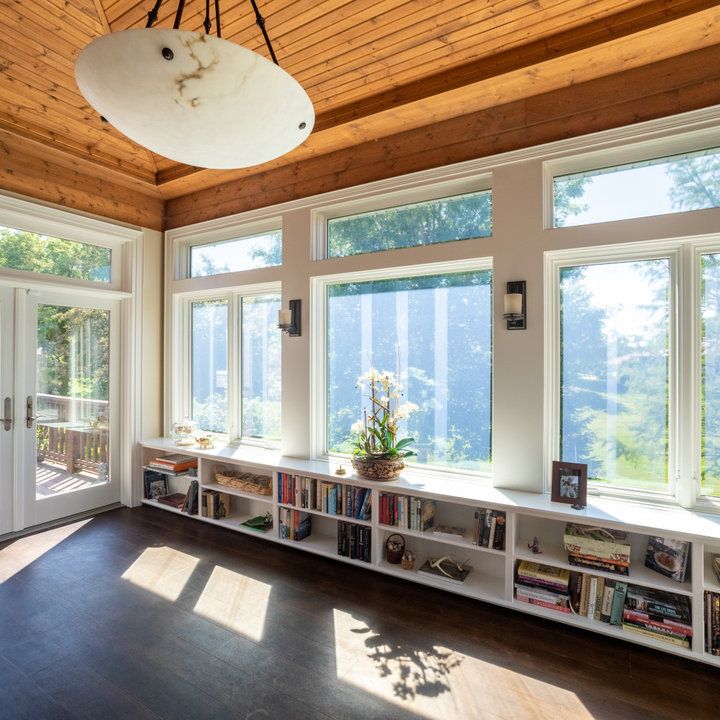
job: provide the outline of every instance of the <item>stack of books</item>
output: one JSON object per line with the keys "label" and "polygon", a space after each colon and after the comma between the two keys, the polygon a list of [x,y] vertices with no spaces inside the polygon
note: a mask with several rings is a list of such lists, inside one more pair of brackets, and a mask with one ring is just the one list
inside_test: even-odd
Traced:
{"label": "stack of books", "polygon": [[704,596],[705,602],[705,651],[716,656],[720,656],[720,594],[714,592],[706,591]]}
{"label": "stack of books", "polygon": [[627,541],[627,533],[623,531],[580,525],[573,523],[567,523],[564,536],[564,547],[568,552],[568,561],[571,565],[596,570],[615,573],[621,575],[629,575],[630,557],[631,547]]}
{"label": "stack of books", "polygon": [[371,528],[344,521],[339,521],[337,530],[338,546],[338,555],[367,562],[371,562]]}
{"label": "stack of books", "polygon": [[299,541],[307,537],[311,534],[311,520],[312,516],[308,513],[284,508],[279,508],[280,534],[280,538],[296,541]]}
{"label": "stack of books", "polygon": [[483,509],[479,508],[475,512],[475,520],[472,539],[474,544],[483,547],[499,550],[505,550],[505,544],[506,512],[487,508]]}
{"label": "stack of books", "polygon": [[379,523],[408,530],[423,531],[429,530],[434,526],[436,509],[435,501],[431,499],[387,493],[380,493]]}
{"label": "stack of books", "polygon": [[332,515],[339,515],[369,521],[371,516],[371,504],[372,492],[369,488],[357,487],[340,483],[324,482],[314,478],[284,473],[278,473],[278,498],[280,503],[306,509],[319,511]]}
{"label": "stack of books", "polygon": [[198,458],[180,454],[173,454],[171,455],[156,457],[148,463],[148,466],[165,472],[169,474],[184,474],[191,470],[197,469],[198,465]]}
{"label": "stack of books", "polygon": [[197,480],[193,479],[190,483],[186,493],[174,493],[167,495],[157,497],[157,502],[172,507],[189,514],[197,514],[198,510],[198,495],[199,485]]}
{"label": "stack of books", "polygon": [[647,587],[628,585],[622,624],[623,629],[650,638],[686,648],[691,647],[692,629],[692,617],[690,600],[687,596]]}
{"label": "stack of books", "polygon": [[515,596],[517,600],[558,612],[571,613],[569,592],[570,570],[540,564],[530,561],[524,560],[519,563],[517,567],[515,587]]}

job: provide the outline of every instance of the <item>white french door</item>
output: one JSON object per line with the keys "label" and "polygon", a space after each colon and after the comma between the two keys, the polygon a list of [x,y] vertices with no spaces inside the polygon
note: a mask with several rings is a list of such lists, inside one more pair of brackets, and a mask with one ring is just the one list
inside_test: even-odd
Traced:
{"label": "white french door", "polygon": [[119,301],[73,292],[0,288],[0,319],[3,341],[0,345],[0,416],[6,405],[11,408],[12,423],[0,422],[2,468],[13,475],[13,508],[0,507],[1,531],[19,530],[114,503],[120,500],[120,482],[118,470],[118,379]]}
{"label": "white french door", "polygon": [[14,410],[12,406],[14,391],[13,385],[14,371],[14,304],[13,297],[14,291],[10,288],[0,287],[0,535],[10,532],[13,528],[14,509],[13,490],[15,473],[14,452]]}

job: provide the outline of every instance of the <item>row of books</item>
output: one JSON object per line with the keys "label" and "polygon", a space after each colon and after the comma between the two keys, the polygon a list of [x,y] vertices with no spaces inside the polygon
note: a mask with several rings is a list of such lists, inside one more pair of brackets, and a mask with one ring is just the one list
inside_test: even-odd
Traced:
{"label": "row of books", "polygon": [[371,516],[371,507],[372,493],[371,489],[339,483],[334,483],[307,477],[285,473],[278,473],[278,499],[280,503],[292,505],[296,507],[320,511],[333,515],[344,516],[369,521]]}
{"label": "row of books", "polygon": [[281,539],[286,539],[295,541],[299,541],[311,535],[312,524],[312,517],[309,513],[285,508],[279,508],[279,535]]}
{"label": "row of books", "polygon": [[370,563],[371,561],[371,528],[340,520],[337,524],[338,555],[352,559],[356,559]]}
{"label": "row of books", "polygon": [[706,591],[704,595],[705,607],[705,651],[716,656],[720,656],[720,594],[714,592]]}
{"label": "row of books", "polygon": [[483,547],[499,550],[505,550],[506,512],[487,508],[484,509],[480,508],[475,511],[475,520],[472,538],[473,544]]}
{"label": "row of books", "polygon": [[218,519],[229,516],[230,511],[230,495],[228,494],[213,490],[204,490],[201,505],[201,516],[213,519]]}
{"label": "row of books", "polygon": [[430,499],[389,493],[379,493],[379,522],[382,524],[410,530],[421,531],[429,530],[434,526],[436,509],[435,501]]}
{"label": "row of books", "polygon": [[651,588],[633,585],[620,580],[609,579],[528,561],[523,561],[518,564],[515,581],[515,596],[517,600],[558,612],[571,613],[621,627],[625,631],[633,632],[653,639],[689,648],[693,634],[690,602],[687,596]]}
{"label": "row of books", "polygon": [[169,455],[161,456],[155,458],[148,463],[148,466],[160,470],[170,473],[184,473],[198,468],[198,458],[189,456],[182,454],[173,454]]}

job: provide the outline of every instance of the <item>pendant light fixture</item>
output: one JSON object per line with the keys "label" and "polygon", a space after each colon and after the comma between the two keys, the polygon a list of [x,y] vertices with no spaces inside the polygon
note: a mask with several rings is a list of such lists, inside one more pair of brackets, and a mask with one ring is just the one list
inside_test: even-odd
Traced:
{"label": "pendant light fixture", "polygon": [[153,29],[162,0],[156,0],[144,29],[130,29],[96,38],[80,53],[75,66],[76,81],[82,94],[101,116],[126,136],[157,154],[182,163],[203,168],[224,169],[248,167],[266,162],[286,154],[304,141],[313,129],[315,116],[312,104],[306,92],[295,79],[280,67],[255,0],[250,0],[272,61],[246,48],[221,38],[219,0],[214,0],[216,36],[211,35],[210,0],[205,3],[204,33],[179,29],[186,0],[178,0],[173,29]]}

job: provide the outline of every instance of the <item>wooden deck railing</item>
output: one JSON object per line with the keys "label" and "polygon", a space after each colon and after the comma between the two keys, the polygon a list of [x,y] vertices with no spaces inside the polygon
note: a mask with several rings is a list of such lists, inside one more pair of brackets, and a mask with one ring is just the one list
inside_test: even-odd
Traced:
{"label": "wooden deck railing", "polygon": [[98,474],[103,463],[107,468],[108,458],[108,401],[92,399],[77,399],[69,397],[37,394],[38,419],[36,428],[38,459],[50,461],[63,464],[68,472],[72,473],[83,470]]}

